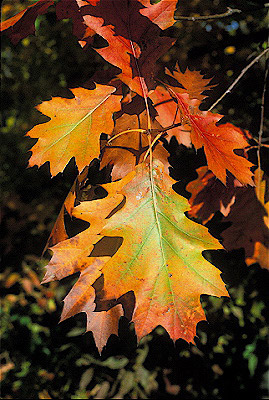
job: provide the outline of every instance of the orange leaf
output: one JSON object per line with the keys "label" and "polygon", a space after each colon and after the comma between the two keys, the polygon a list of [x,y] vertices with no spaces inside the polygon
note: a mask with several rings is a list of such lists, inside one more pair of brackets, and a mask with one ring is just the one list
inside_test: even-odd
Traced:
{"label": "orange leaf", "polygon": [[[117,119],[113,133],[110,139],[111,141],[104,149],[104,150],[100,166],[102,168],[108,164],[113,165],[112,174],[112,181],[122,178],[134,169],[137,164],[143,162],[144,157],[149,145],[147,134],[135,130],[139,125],[141,129],[147,129],[147,116],[146,112],[144,112],[138,115],[132,115],[124,114],[119,118]],[[165,164],[167,173],[168,171],[168,158],[169,154],[161,144],[157,144],[153,149],[154,157],[160,160]],[[156,121],[152,122],[152,128],[155,129],[161,128],[159,124]],[[114,136],[130,129],[131,131],[112,140]],[[157,133],[156,133],[151,135],[153,140]]]}
{"label": "orange leaf", "polygon": [[226,182],[226,170],[228,170],[243,184],[253,185],[252,177],[253,175],[249,168],[253,165],[248,160],[235,154],[234,150],[245,148],[248,144],[240,129],[230,124],[216,125],[221,120],[222,116],[208,112],[203,112],[198,109],[201,102],[205,97],[202,93],[213,86],[209,85],[210,79],[204,79],[199,72],[187,70],[183,74],[177,65],[173,74],[166,69],[166,73],[176,80],[183,87],[178,87],[169,85],[165,85],[167,93],[164,88],[159,86],[149,95],[155,104],[158,115],[157,119],[162,126],[169,126],[173,124],[181,123],[181,126],[172,129],[167,132],[169,137],[175,135],[179,143],[190,145],[189,136],[196,149],[203,147],[206,155],[209,169],[225,184]]}
{"label": "orange leaf", "polygon": [[210,79],[205,79],[202,74],[198,71],[191,71],[187,68],[185,72],[181,72],[178,63],[177,63],[175,67],[175,71],[171,72],[166,68],[165,72],[184,87],[177,87],[173,86],[173,91],[180,94],[184,93],[188,93],[189,97],[192,99],[197,99],[201,102],[206,96],[202,94],[205,90],[209,90],[215,85],[209,85]]}
{"label": "orange leaf", "polygon": [[35,21],[38,16],[46,13],[49,6],[54,4],[54,0],[39,0],[14,16],[3,22],[1,22],[1,32],[5,32],[9,37],[12,43],[16,44],[22,39],[26,37],[31,34],[35,34]]}
{"label": "orange leaf", "polygon": [[[191,143],[190,133],[191,131],[190,127],[184,123],[178,104],[172,98],[168,91],[162,86],[158,86],[154,91],[150,93],[150,97],[154,103],[158,114],[157,120],[164,128],[176,124],[181,123],[182,125],[168,130],[167,133],[168,138],[176,136],[178,143],[190,147]],[[169,86],[174,92],[179,94],[188,93],[190,99],[196,99],[197,101],[192,103],[192,107],[195,105],[196,110],[201,102],[206,96],[202,94],[205,90],[211,89],[213,85],[209,85],[210,79],[204,79],[199,71],[191,71],[187,68],[185,72],[181,72],[177,63],[175,69],[172,73],[166,68],[166,74],[175,79],[182,87]]]}
{"label": "orange leaf", "polygon": [[104,311],[94,312],[96,305],[94,302],[95,296],[95,292],[92,286],[91,286],[100,275],[100,267],[109,257],[104,257],[95,260],[90,266],[83,270],[77,282],[64,300],[64,305],[61,317],[61,322],[68,318],[73,316],[78,313],[85,312],[87,316],[87,326],[86,331],[92,331],[99,351],[100,352],[111,334],[117,334],[118,328],[118,320],[123,314],[122,305],[117,305],[108,311]]}
{"label": "orange leaf", "polygon": [[[83,209],[83,219],[90,223],[90,227],[84,231],[69,239],[60,242],[51,248],[53,252],[53,256],[46,268],[46,273],[43,279],[42,283],[47,283],[54,280],[60,280],[67,276],[79,271],[83,268],[89,267],[94,261],[93,257],[89,257],[96,243],[101,239],[100,232],[105,223],[105,219],[119,203],[123,200],[123,196],[120,194],[115,194],[104,199],[95,200],[92,202],[88,201],[82,202],[79,208],[79,213],[76,206],[72,212],[72,215],[80,219],[80,213]],[[86,209],[89,203],[93,203],[94,207],[94,211]],[[118,185],[122,184],[122,180],[120,183],[115,183]]]}
{"label": "orange leaf", "polygon": [[26,134],[33,138],[39,138],[38,142],[32,148],[32,156],[29,161],[29,166],[37,165],[39,166],[50,160],[51,174],[54,175],[63,170],[66,165],[71,158],[75,157],[78,168],[80,172],[93,158],[98,157],[100,152],[99,143],[100,134],[104,132],[108,134],[112,132],[114,124],[113,125],[112,113],[120,109],[120,97],[111,94],[116,90],[114,87],[96,84],[96,89],[92,90],[88,90],[81,88],[71,90],[75,97],[71,99],[56,97],[49,101],[44,102],[35,108],[52,119],[48,122],[36,126]]}
{"label": "orange leaf", "polygon": [[151,4],[149,0],[139,0],[141,4],[142,4],[146,7],[140,10],[141,14],[147,17],[154,23],[159,26],[162,30],[166,29],[171,26],[176,22],[174,19],[174,13],[175,13],[178,0],[162,0],[156,4]]}

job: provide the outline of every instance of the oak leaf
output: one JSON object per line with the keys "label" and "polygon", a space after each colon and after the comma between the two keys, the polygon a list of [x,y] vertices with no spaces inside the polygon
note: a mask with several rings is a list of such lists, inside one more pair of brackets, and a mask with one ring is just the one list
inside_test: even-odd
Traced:
{"label": "oak leaf", "polygon": [[182,118],[177,104],[171,97],[168,91],[162,86],[157,86],[156,89],[149,94],[150,99],[153,101],[156,110],[158,114],[155,119],[164,127],[168,127],[177,124],[181,124],[180,126],[172,128],[167,131],[167,139],[171,140],[172,136],[176,137],[179,144],[183,144],[187,147],[191,147],[190,128],[187,124],[182,125]]}
{"label": "oak leaf", "polygon": [[187,68],[184,73],[180,69],[178,63],[177,63],[173,72],[169,71],[167,67],[165,70],[166,74],[176,80],[182,87],[177,87],[173,86],[173,91],[180,94],[184,93],[188,93],[189,97],[192,99],[196,99],[200,101],[204,100],[207,96],[202,93],[211,89],[216,85],[209,85],[211,79],[207,79],[198,71],[192,71]]}
{"label": "oak leaf", "polygon": [[104,258],[94,259],[90,266],[85,268],[81,273],[79,278],[64,300],[64,305],[60,322],[81,312],[85,312],[87,316],[87,324],[86,331],[92,331],[94,336],[96,345],[100,353],[106,343],[110,335],[118,333],[118,320],[123,314],[122,306],[119,304],[107,311],[95,311],[96,305],[94,301],[95,299],[95,291],[92,285],[100,275],[100,269],[102,265],[109,257],[102,257]]}
{"label": "oak leaf", "polygon": [[207,166],[204,166],[197,169],[198,176],[196,180],[189,182],[185,189],[192,194],[189,201],[191,208],[188,212],[188,215],[199,220],[205,225],[213,216],[219,210],[225,217],[229,214],[231,207],[234,203],[235,199],[235,195],[238,187],[242,186],[238,181],[233,179],[229,174],[226,186],[220,180],[216,179],[215,175],[209,170]]}
{"label": "oak leaf", "polygon": [[[104,59],[122,70],[118,77],[134,91],[143,96],[147,96],[148,88],[154,86],[154,73],[156,69],[156,60],[162,56],[174,43],[174,39],[164,36],[160,37],[161,30],[157,25],[151,22],[150,18],[144,16],[139,12],[144,6],[137,0],[123,0],[121,1],[101,0],[95,5],[89,4],[85,6],[85,1],[78,0],[78,5],[82,4],[81,13],[84,17],[85,24],[108,42],[108,46],[99,49],[95,49]],[[162,11],[160,7],[159,13]]]}
{"label": "oak leaf", "polygon": [[[105,199],[100,199],[92,201],[83,201],[80,206],[75,207],[72,211],[72,216],[79,218],[81,218],[80,214],[83,209],[83,220],[90,223],[90,227],[78,234],[66,240],[61,241],[52,247],[53,252],[53,256],[46,268],[46,273],[42,282],[45,283],[55,280],[60,280],[67,276],[80,271],[84,268],[90,266],[94,260],[90,255],[96,243],[101,239],[100,232],[107,220],[105,220],[123,199],[123,195],[118,193],[109,195]],[[115,182],[115,187],[120,187],[120,185],[124,184],[125,180]],[[124,179],[130,179],[128,176]]]}
{"label": "oak leaf", "polygon": [[223,222],[228,222],[232,225],[222,232],[223,242],[223,246],[228,250],[242,248],[245,250],[246,262],[249,265],[255,262],[259,262],[262,267],[269,269],[269,259],[268,254],[269,240],[268,211],[269,213],[268,201],[265,197],[265,190],[267,177],[261,178],[263,174],[256,169],[255,178],[256,188],[244,188],[238,189],[235,197],[235,201],[228,216],[223,218]]}
{"label": "oak leaf", "polygon": [[162,0],[156,4],[151,4],[149,0],[139,0],[141,4],[143,4],[146,8],[140,9],[140,13],[150,19],[154,23],[159,26],[162,30],[166,29],[174,24],[176,21],[174,18],[174,13],[175,13],[178,0]]}
{"label": "oak leaf", "polygon": [[13,44],[17,44],[20,40],[26,37],[31,34],[35,34],[35,21],[38,16],[46,13],[49,6],[54,5],[54,0],[40,0],[35,3],[29,6],[14,16],[3,22],[1,22],[1,32],[5,32],[9,37]]}
{"label": "oak leaf", "polygon": [[123,243],[115,255],[101,268],[104,275],[104,290],[108,298],[116,298],[133,289],[136,299],[136,305],[133,319],[139,339],[147,334],[158,324],[162,325],[174,339],[181,337],[191,342],[195,333],[196,323],[205,316],[200,304],[200,294],[205,293],[219,296],[227,294],[225,287],[219,275],[219,271],[204,259],[201,252],[206,249],[215,249],[221,247],[217,241],[201,226],[186,218],[184,212],[187,207],[187,201],[173,191],[171,186],[174,182],[163,170],[161,163],[156,162],[153,171],[148,167],[141,165],[136,166],[136,174],[133,179],[124,186],[121,191],[126,199],[126,204],[115,214],[108,221],[101,233],[108,236],[123,236]]}
{"label": "oak leaf", "polygon": [[164,87],[158,86],[150,95],[158,114],[157,120],[162,125],[182,124],[168,131],[168,137],[175,135],[179,143],[189,146],[191,142],[197,150],[203,146],[206,155],[209,169],[225,184],[226,182],[226,170],[230,171],[242,184],[246,184],[253,185],[251,168],[252,164],[248,160],[237,155],[233,150],[245,148],[248,144],[240,129],[228,123],[220,125],[220,121],[223,116],[199,110],[200,102],[205,98],[203,91],[213,88],[209,85],[210,79],[204,79],[199,72],[187,70],[183,74],[180,70],[177,64],[172,74],[167,68],[166,73],[175,80],[181,86],[173,86],[165,83]]}
{"label": "oak leaf", "polygon": [[172,90],[172,94],[177,99],[181,114],[185,124],[190,126],[191,141],[196,149],[203,147],[207,159],[208,167],[220,181],[226,184],[226,170],[230,171],[243,185],[249,184],[253,186],[252,178],[253,174],[249,168],[253,165],[247,159],[236,154],[233,150],[245,148],[248,144],[241,130],[229,123],[223,124],[218,124],[223,116],[218,114],[214,114],[209,112],[203,112],[198,110],[196,100],[192,101],[187,93],[180,94]]}
{"label": "oak leaf", "polygon": [[[100,269],[104,276],[104,290],[107,299],[116,299],[130,291],[134,291],[136,302],[133,320],[136,324],[136,330],[139,338],[147,334],[159,324],[165,327],[173,339],[181,337],[192,342],[197,322],[205,317],[200,304],[200,294],[205,293],[219,296],[228,294],[220,277],[220,273],[216,268],[203,258],[201,252],[206,249],[216,249],[221,247],[216,239],[209,235],[206,228],[197,224],[185,217],[184,212],[187,208],[187,201],[175,193],[171,187],[174,182],[164,171],[160,162],[156,162],[152,173],[149,167],[144,164],[139,164],[136,169],[120,181],[109,184],[103,185],[111,197],[121,195],[124,200],[124,204],[106,218],[105,224],[100,231],[100,236],[117,237],[123,237],[123,243],[118,250]],[[76,269],[80,265],[89,266],[85,260],[85,256],[89,251],[94,240],[82,232],[77,235],[73,249],[79,250],[72,262],[76,261]],[[69,246],[70,241],[66,242],[68,254],[64,256],[65,241],[53,247],[54,254],[52,259],[57,258],[57,277],[61,276],[60,269],[65,269],[63,260],[70,262]],[[89,221],[88,215],[95,215],[96,202],[83,202],[74,209],[76,217]],[[60,245],[62,253],[61,257],[57,257]],[[49,269],[54,268],[54,264],[52,260]],[[85,241],[89,240],[89,245],[85,246]],[[123,204],[121,199],[118,204]]]}
{"label": "oak leaf", "polygon": [[[178,105],[171,97],[171,96],[164,86],[157,86],[155,90],[150,93],[150,97],[154,103],[158,114],[157,119],[161,125],[166,127],[180,123],[183,125],[167,130],[167,136],[170,140],[171,136],[176,136],[178,143],[190,147],[191,143],[190,133],[191,131],[190,127],[182,122],[182,116]],[[180,86],[171,86],[174,92],[181,94],[188,93],[190,99],[196,99],[196,109],[199,106],[201,101],[206,97],[203,92],[210,89],[214,86],[209,84],[212,79],[205,79],[199,71],[192,71],[187,68],[185,72],[181,72],[177,62],[174,72],[170,72],[166,67],[165,73],[174,79]]]}
{"label": "oak leaf", "polygon": [[56,97],[49,101],[46,101],[35,108],[52,119],[48,122],[37,125],[27,133],[28,136],[39,139],[31,150],[33,153],[29,161],[29,166],[37,165],[39,166],[48,161],[50,162],[51,174],[54,175],[63,170],[66,165],[71,158],[75,157],[78,168],[80,172],[94,158],[99,156],[100,150],[99,139],[102,132],[110,134],[114,128],[112,114],[120,109],[120,97],[112,94],[116,89],[114,87],[96,84],[96,89],[92,90],[82,88],[70,89],[75,97],[71,99]]}
{"label": "oak leaf", "polygon": [[91,201],[85,201],[73,209],[72,216],[79,218],[83,213],[83,219],[90,223],[90,227],[75,236],[58,243],[51,248],[53,255],[49,263],[46,268],[46,273],[43,279],[42,283],[47,283],[56,280],[60,280],[79,271],[80,276],[72,289],[64,300],[64,306],[60,321],[62,321],[80,312],[85,312],[87,315],[87,330],[92,330],[99,352],[106,342],[111,333],[117,333],[118,323],[118,319],[123,314],[121,305],[117,305],[110,310],[97,312],[95,310],[95,292],[92,286],[97,279],[101,276],[101,267],[110,258],[107,256],[95,257],[91,256],[94,246],[102,237],[99,233],[105,224],[107,218],[123,199],[123,195],[118,192],[122,186],[132,177],[132,173],[130,176],[113,184],[117,191],[106,197],[107,198]]}
{"label": "oak leaf", "polygon": [[95,31],[85,26],[83,17],[82,17],[78,3],[74,0],[60,0],[56,5],[56,15],[59,20],[71,18],[73,25],[73,33],[78,39],[83,48],[87,44],[92,44],[93,40],[93,36],[95,35]]}
{"label": "oak leaf", "polygon": [[[109,145],[104,148],[100,166],[102,168],[108,164],[113,166],[112,173],[112,180],[114,181],[122,178],[134,169],[135,166],[143,161],[149,146],[149,136],[146,134],[148,119],[145,111],[137,115],[132,115],[124,114],[116,120],[115,127],[111,136]],[[159,159],[165,166],[167,174],[168,172],[168,158],[169,154],[165,148],[158,142],[152,149],[153,157]],[[157,121],[152,121],[151,129],[156,129],[151,136],[151,143],[161,128]],[[146,131],[143,132],[136,130],[138,126]],[[120,132],[126,132],[122,136]]]}

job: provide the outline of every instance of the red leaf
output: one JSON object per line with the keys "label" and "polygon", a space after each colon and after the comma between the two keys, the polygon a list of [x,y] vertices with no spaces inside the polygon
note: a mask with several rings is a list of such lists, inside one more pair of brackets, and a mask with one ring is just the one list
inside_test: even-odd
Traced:
{"label": "red leaf", "polygon": [[[158,114],[157,120],[164,128],[174,124],[182,123],[182,125],[168,130],[167,133],[168,139],[175,135],[180,145],[180,142],[189,148],[191,145],[191,141],[190,134],[191,128],[182,121],[182,116],[178,105],[171,97],[168,91],[162,86],[158,86],[150,95],[150,97],[154,103]],[[170,76],[181,85],[177,87],[168,85],[175,93],[182,94],[187,93],[191,99],[196,99],[196,105],[197,107],[206,96],[202,94],[205,90],[209,90],[213,87],[209,83],[211,79],[206,79],[201,75],[199,71],[191,71],[187,68],[185,72],[181,72],[177,63],[175,69],[172,73],[166,68],[166,74]]]}
{"label": "red leaf", "polygon": [[204,149],[208,164],[208,167],[225,185],[226,181],[226,170],[230,171],[243,185],[249,184],[253,187],[253,182],[252,178],[253,174],[250,170],[252,163],[245,158],[235,154],[234,150],[245,148],[248,144],[240,129],[229,123],[217,125],[223,116],[222,115],[199,111],[197,107],[197,100],[191,101],[188,94],[180,94],[172,90],[172,94],[176,98],[186,124],[188,124],[191,130],[191,140],[196,149],[204,147]]}
{"label": "red leaf", "polygon": [[[181,115],[179,111],[177,103],[173,100],[168,92],[163,86],[158,86],[154,91],[150,93],[150,97],[153,102],[156,109],[158,113],[156,120],[164,127],[168,127],[174,124],[181,123]],[[191,147],[190,127],[186,125],[187,126],[180,126],[167,130],[167,138],[171,139],[172,135],[176,137],[179,144],[182,144],[188,147]]]}
{"label": "red leaf", "polygon": [[[104,59],[122,70],[118,77],[134,91],[142,96],[146,96],[148,88],[154,87],[154,73],[156,69],[156,60],[170,48],[175,40],[167,37],[160,37],[161,29],[148,18],[141,15],[139,11],[144,6],[137,0],[124,0],[120,1],[110,0],[101,0],[94,6],[90,4],[81,8],[81,12],[84,17],[86,25],[100,35],[108,42],[108,46],[100,49],[95,49]],[[85,5],[86,2],[78,0],[78,4]]]}

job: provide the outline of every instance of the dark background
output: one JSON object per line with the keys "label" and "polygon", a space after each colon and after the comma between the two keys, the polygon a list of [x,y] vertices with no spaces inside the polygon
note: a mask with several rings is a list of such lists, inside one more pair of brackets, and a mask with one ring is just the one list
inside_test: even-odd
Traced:
{"label": "dark background", "polygon": [[[268,286],[268,270],[262,270],[258,264],[247,267],[244,262],[244,253],[242,249],[222,255],[219,264],[232,299],[201,296],[208,320],[200,322],[197,327],[196,346],[179,339],[174,346],[166,332],[159,327],[137,347],[133,325],[122,318],[118,337],[112,335],[99,358],[91,333],[82,334],[85,330],[86,317],[83,313],[58,325],[64,298],[73,283],[74,278],[39,286],[48,260],[40,257],[61,206],[76,176],[75,163],[71,160],[64,172],[51,179],[47,163],[40,168],[26,168],[34,140],[23,135],[35,125],[48,119],[34,109],[35,105],[54,96],[70,96],[69,88],[81,86],[99,69],[107,68],[108,64],[93,50],[83,51],[72,33],[72,24],[69,20],[57,21],[52,6],[46,15],[38,17],[36,24],[36,35],[24,39],[14,47],[6,36],[2,38],[2,129],[0,150],[1,166],[0,172],[2,209],[1,230],[2,279],[1,368],[2,398],[86,398],[146,398],[177,398],[182,399],[205,398],[222,398],[232,395],[260,398],[266,394],[267,388],[265,381],[268,329],[266,317],[266,290]],[[224,19],[200,22],[180,21],[167,32],[177,38],[176,45],[158,62],[172,68],[178,60],[181,68],[199,69],[217,85],[204,105],[205,110],[229,87],[245,66],[266,47],[268,15],[262,1],[180,0],[177,14],[187,16],[225,13],[228,6],[242,11]],[[248,130],[256,137],[259,131],[265,64],[265,56],[249,70],[233,90],[217,106],[216,111],[226,116],[226,120]],[[202,157],[177,145],[175,140],[170,147],[171,161],[178,179],[195,179],[195,168],[201,164]],[[32,2],[15,0],[2,2],[2,15],[5,20]],[[262,150],[262,166],[267,171],[268,154]],[[256,149],[250,153],[251,161],[256,162]],[[189,172],[181,169],[188,159]]]}

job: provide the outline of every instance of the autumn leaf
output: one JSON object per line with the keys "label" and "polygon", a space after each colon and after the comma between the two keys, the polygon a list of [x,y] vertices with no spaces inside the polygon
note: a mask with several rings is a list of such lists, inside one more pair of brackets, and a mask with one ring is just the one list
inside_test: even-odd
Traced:
{"label": "autumn leaf", "polygon": [[75,97],[71,99],[56,97],[49,101],[44,102],[35,108],[52,119],[48,122],[36,126],[26,134],[33,138],[38,138],[38,141],[31,150],[33,154],[29,161],[29,166],[37,165],[39,166],[48,161],[50,162],[51,173],[53,176],[62,171],[71,158],[75,157],[78,168],[80,172],[93,158],[98,157],[100,152],[99,143],[100,134],[103,132],[110,134],[114,128],[112,114],[120,109],[120,96],[111,95],[116,90],[114,87],[96,84],[96,89],[92,90],[82,88],[70,89]]}
{"label": "autumn leaf", "polygon": [[170,72],[167,67],[165,70],[166,74],[176,80],[182,87],[177,87],[173,86],[173,91],[180,94],[187,93],[191,99],[196,99],[200,101],[207,97],[207,96],[202,93],[211,89],[216,85],[209,85],[211,79],[205,79],[203,75],[198,71],[192,71],[187,68],[184,73],[180,69],[178,63],[177,63],[173,72]]}
{"label": "autumn leaf", "polygon": [[222,115],[205,112],[200,111],[198,107],[201,102],[195,99],[191,100],[187,93],[180,94],[178,91],[182,89],[173,87],[172,91],[175,101],[170,101],[171,97],[163,87],[159,86],[150,94],[151,98],[159,115],[155,118],[163,126],[169,126],[180,123],[180,126],[167,130],[167,137],[171,138],[174,134],[179,142],[189,147],[192,142],[196,149],[204,147],[209,168],[219,180],[225,184],[227,179],[226,170],[230,171],[242,184],[246,184],[253,185],[251,168],[252,164],[247,159],[239,156],[233,151],[236,149],[245,148],[248,144],[240,129],[229,123],[220,125],[216,125],[221,120]]}
{"label": "autumn leaf", "polygon": [[[137,164],[143,162],[144,158],[149,147],[149,139],[146,133],[147,129],[147,114],[145,111],[137,115],[132,115],[124,114],[116,120],[115,127],[112,133],[109,144],[105,146],[102,157],[100,167],[102,168],[107,165],[113,166],[112,173],[112,181],[122,178],[134,169]],[[168,158],[169,154],[165,148],[159,143],[157,143],[152,149],[153,156],[163,162],[168,174]],[[157,129],[151,138],[153,140],[156,135],[161,127],[156,121],[152,121],[152,129]],[[144,133],[140,130],[144,128]],[[120,134],[125,131],[124,135]]]}
{"label": "autumn leaf", "polygon": [[191,147],[190,128],[187,124],[183,125],[182,124],[182,120],[178,105],[171,97],[168,91],[162,86],[157,86],[156,89],[149,94],[150,99],[153,101],[156,110],[158,114],[155,119],[164,127],[169,127],[175,124],[181,124],[181,125],[170,129],[167,132],[167,139],[170,140],[174,136],[176,137],[179,144],[183,144],[187,147]]}
{"label": "autumn leaf", "polygon": [[188,212],[188,216],[198,219],[205,225],[213,216],[215,212],[220,211],[224,217],[222,221],[231,225],[231,226],[222,232],[223,242],[224,247],[229,250],[244,248],[246,256],[246,263],[249,265],[258,261],[263,268],[269,268],[268,245],[269,240],[268,219],[268,200],[265,199],[266,177],[262,180],[263,172],[255,171],[255,188],[244,187],[236,180],[228,176],[227,186],[223,185],[206,166],[197,168],[198,178],[187,185],[185,189],[191,193],[191,197],[189,201],[191,208]]}
{"label": "autumn leaf", "polygon": [[[164,86],[157,86],[155,90],[150,93],[150,97],[153,102],[158,113],[157,119],[160,124],[165,127],[181,123],[181,126],[178,126],[167,131],[167,137],[169,140],[172,136],[176,136],[178,143],[190,147],[191,145],[191,137],[190,139],[191,128],[182,120],[182,116],[177,102],[172,99],[171,96]],[[202,100],[207,96],[202,94],[204,91],[209,90],[214,86],[209,84],[212,79],[205,79],[199,71],[192,71],[187,68],[185,72],[181,72],[177,62],[175,69],[172,73],[166,68],[165,73],[179,83],[179,87],[171,86],[174,92],[179,94],[188,93],[190,99],[196,99],[195,105],[197,110]]]}
{"label": "autumn leaf", "polygon": [[150,19],[154,23],[159,26],[162,30],[166,29],[171,26],[176,22],[174,18],[174,13],[175,13],[178,0],[162,0],[155,4],[151,4],[149,0],[139,0],[145,7],[144,9],[140,9],[140,13]]}
{"label": "autumn leaf", "polygon": [[87,267],[82,271],[78,280],[64,300],[64,305],[61,317],[61,322],[81,312],[85,312],[87,316],[87,324],[86,331],[92,331],[94,336],[96,345],[100,352],[111,334],[117,334],[118,330],[118,320],[123,314],[122,306],[120,304],[107,311],[95,311],[96,305],[94,301],[95,299],[95,292],[92,285],[100,275],[100,267],[109,257],[102,257],[104,258],[95,259],[89,267]]}
{"label": "autumn leaf", "polygon": [[[184,212],[187,208],[187,201],[172,190],[171,185],[174,181],[164,173],[161,163],[157,162],[151,175],[150,169],[143,164],[137,165],[136,172],[132,172],[125,178],[125,183],[119,188],[119,182],[103,185],[110,195],[120,193],[124,196],[126,203],[108,219],[100,234],[111,237],[123,237],[123,243],[119,249],[101,269],[104,276],[104,289],[107,298],[116,299],[130,291],[134,291],[136,299],[136,305],[133,320],[136,324],[136,330],[139,338],[147,334],[159,324],[165,327],[173,339],[181,337],[192,342],[195,333],[196,323],[205,317],[200,304],[200,294],[205,293],[221,296],[227,294],[218,270],[203,258],[201,252],[206,249],[215,249],[221,247],[215,239],[209,235],[206,228],[197,224],[185,217]],[[84,202],[75,208],[76,217],[88,220],[87,213],[94,214],[95,202]],[[61,243],[63,251],[65,242]],[[59,270],[62,268],[59,260]],[[83,232],[76,237],[82,236]]]}
{"label": "autumn leaf", "polygon": [[43,251],[43,255],[49,246],[52,246],[64,240],[68,239],[68,237],[64,221],[64,216],[66,212],[71,218],[73,209],[75,205],[75,201],[77,197],[77,193],[80,188],[85,181],[87,177],[88,167],[84,167],[86,168],[78,175],[69,192],[62,206],[59,214],[54,225],[49,237],[46,245]]}
{"label": "autumn leaf", "polygon": [[189,201],[191,208],[188,212],[189,216],[200,220],[205,225],[213,216],[219,210],[225,217],[229,214],[231,207],[234,203],[235,199],[235,195],[238,187],[242,187],[239,181],[233,179],[229,174],[226,186],[220,180],[216,179],[215,175],[209,170],[207,166],[204,166],[197,169],[198,177],[196,180],[192,181],[186,186],[186,190],[192,194]]}
{"label": "autumn leaf", "polygon": [[[219,296],[228,294],[217,269],[202,257],[201,252],[206,249],[216,249],[221,247],[216,239],[209,235],[207,229],[185,217],[184,212],[187,208],[187,201],[173,191],[171,186],[174,182],[163,170],[162,164],[157,161],[152,172],[146,164],[140,164],[122,180],[103,185],[109,195],[103,199],[83,202],[74,208],[72,215],[91,223],[90,227],[74,237],[59,243],[52,248],[53,256],[47,268],[43,283],[59,279],[78,271],[82,272],[79,279],[65,300],[62,320],[82,311],[88,314],[88,327],[100,325],[99,316],[104,327],[106,323],[115,328],[120,314],[106,322],[106,315],[93,310],[94,292],[92,287],[96,279],[103,273],[105,299],[117,299],[132,290],[135,295],[136,303],[133,319],[139,339],[147,334],[159,324],[165,327],[174,340],[181,337],[189,341],[193,340],[197,322],[205,318],[200,302],[200,295],[204,293]],[[93,251],[94,246],[104,237],[122,237],[124,241],[114,255],[108,257]],[[99,338],[99,327],[94,333],[97,342]],[[93,326],[90,319],[94,318]]]}
{"label": "autumn leaf", "polygon": [[95,31],[85,26],[83,18],[80,12],[79,4],[74,0],[60,0],[56,5],[56,15],[59,20],[66,19],[70,18],[73,23],[73,34],[79,39],[79,43],[84,47],[87,44],[92,44],[93,40],[93,36],[95,35]]}
{"label": "autumn leaf", "polygon": [[196,149],[204,147],[205,154],[207,159],[208,167],[220,181],[226,184],[226,170],[230,171],[243,185],[249,184],[253,186],[252,178],[253,174],[250,170],[252,163],[245,158],[237,155],[233,150],[245,148],[248,144],[240,129],[229,123],[223,124],[218,124],[223,116],[218,114],[214,114],[209,112],[202,112],[197,109],[196,100],[193,107],[193,101],[189,98],[188,94],[180,94],[172,90],[172,94],[177,99],[185,124],[189,125],[191,132],[191,141]]}
{"label": "autumn leaf", "polygon": [[31,34],[35,34],[35,21],[38,16],[46,13],[49,6],[54,5],[54,0],[40,0],[35,3],[29,6],[14,16],[3,22],[1,22],[1,32],[5,32],[9,37],[13,44],[17,44],[20,40],[26,37]]}
{"label": "autumn leaf", "polygon": [[204,91],[213,87],[209,85],[210,79],[204,79],[199,72],[187,70],[183,74],[180,70],[177,64],[172,74],[167,68],[166,72],[169,76],[176,80],[180,86],[174,86],[167,84],[163,86],[158,86],[150,95],[158,114],[157,120],[163,126],[169,126],[175,124],[181,124],[181,126],[172,129],[168,131],[168,137],[175,135],[179,143],[190,146],[190,141],[196,149],[203,147],[206,155],[209,169],[213,172],[216,177],[226,184],[226,170],[230,171],[242,184],[246,184],[253,185],[252,177],[253,175],[249,168],[253,165],[248,160],[237,155],[233,150],[245,148],[248,144],[240,129],[228,123],[224,124],[219,124],[223,116],[199,110],[200,103],[206,96],[202,95]]}
{"label": "autumn leaf", "polygon": [[[174,39],[164,36],[160,37],[161,30],[157,25],[151,22],[150,18],[144,16],[139,12],[143,7],[141,3],[137,0],[122,0],[121,2],[108,0],[100,0],[95,6],[91,4],[85,5],[85,1],[78,0],[78,4],[83,6],[81,8],[81,13],[87,26],[101,36],[108,42],[108,46],[99,49],[95,49],[104,59],[122,70],[118,77],[134,91],[142,96],[147,96],[148,87],[154,86],[154,74],[156,70],[156,60],[162,56],[174,43]],[[158,7],[158,13],[162,11],[162,7]],[[154,8],[154,18],[158,17]]]}
{"label": "autumn leaf", "polygon": [[265,192],[266,178],[260,180],[260,186],[258,180],[259,174],[259,170],[256,170],[255,175],[255,182],[257,186],[254,188],[242,188],[237,190],[235,201],[228,216],[223,218],[223,222],[229,222],[231,226],[222,232],[223,242],[224,247],[228,250],[243,248],[245,251],[246,261],[248,265],[258,261],[262,267],[269,269],[268,247],[269,239],[268,216],[268,200],[266,201],[264,196]]}
{"label": "autumn leaf", "polygon": [[102,239],[100,232],[105,223],[107,218],[123,199],[123,195],[118,192],[122,186],[132,177],[132,174],[119,182],[114,183],[116,192],[109,195],[104,199],[82,202],[79,206],[74,208],[72,212],[72,216],[80,218],[83,212],[83,219],[90,223],[90,227],[75,236],[60,242],[51,248],[53,255],[49,263],[46,268],[46,273],[43,279],[42,284],[61,279],[80,271],[79,279],[64,300],[64,306],[60,321],[62,321],[80,312],[85,312],[87,315],[87,330],[93,331],[97,347],[101,350],[110,335],[117,332],[119,317],[123,314],[121,305],[117,305],[110,310],[105,311],[95,312],[95,292],[92,286],[97,279],[101,276],[101,267],[110,257],[106,256],[96,257],[91,256],[95,244]]}
{"label": "autumn leaf", "polygon": [[[83,210],[83,220],[90,223],[90,227],[78,234],[66,240],[61,241],[52,247],[53,256],[46,268],[46,273],[42,282],[45,283],[55,280],[59,280],[80,270],[91,265],[94,260],[90,255],[96,243],[101,239],[100,232],[107,220],[105,220],[123,199],[123,195],[118,193],[107,196],[105,199],[99,199],[92,201],[85,201],[80,204],[82,205],[75,207],[72,211],[72,216],[79,218],[81,218],[81,210]],[[120,188],[122,184],[126,181],[124,180],[115,183],[115,186]],[[128,176],[124,179],[130,179]],[[92,207],[88,207],[90,203]],[[80,211],[78,212],[78,207]]]}

